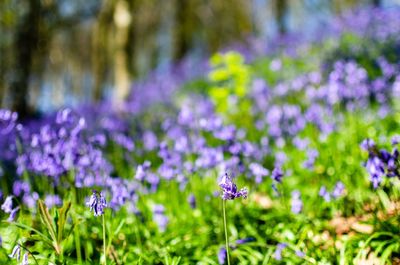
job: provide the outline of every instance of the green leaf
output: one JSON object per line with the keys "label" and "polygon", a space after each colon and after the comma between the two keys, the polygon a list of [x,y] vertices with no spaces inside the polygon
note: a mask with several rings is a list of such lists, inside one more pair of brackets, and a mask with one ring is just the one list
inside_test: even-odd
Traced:
{"label": "green leaf", "polygon": [[68,213],[71,207],[71,202],[67,201],[69,202],[64,203],[63,207],[58,210],[59,218],[57,222],[57,228],[58,232],[57,237],[58,243],[61,243],[63,239],[63,233],[65,224],[66,224]]}
{"label": "green leaf", "polygon": [[47,207],[42,200],[39,200],[38,203],[40,216],[43,223],[47,228],[49,232],[51,238],[53,242],[53,246],[56,250],[58,254],[59,253],[59,249],[56,232],[55,226],[52,219],[50,215]]}
{"label": "green leaf", "polygon": [[[52,246],[52,242],[50,238],[44,234],[37,230],[29,226],[22,224],[23,223],[12,222],[11,225],[14,225],[19,228],[31,231],[35,233],[46,243],[50,246]],[[4,221],[2,222],[7,222],[5,221]]]}

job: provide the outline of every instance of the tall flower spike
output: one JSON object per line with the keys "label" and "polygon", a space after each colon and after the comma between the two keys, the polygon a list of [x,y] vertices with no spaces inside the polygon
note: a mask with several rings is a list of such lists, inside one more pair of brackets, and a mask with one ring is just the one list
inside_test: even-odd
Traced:
{"label": "tall flower spike", "polygon": [[219,183],[219,185],[222,190],[222,196],[221,196],[223,200],[233,200],[236,198],[242,197],[246,200],[248,193],[247,188],[243,188],[238,191],[236,184],[232,181],[231,177],[226,173],[225,174]]}
{"label": "tall flower spike", "polygon": [[93,190],[93,192],[89,200],[86,204],[88,207],[89,205],[90,211],[94,211],[94,216],[100,216],[104,214],[104,208],[108,207],[107,206],[107,203],[103,193],[100,192],[100,193],[95,190]]}

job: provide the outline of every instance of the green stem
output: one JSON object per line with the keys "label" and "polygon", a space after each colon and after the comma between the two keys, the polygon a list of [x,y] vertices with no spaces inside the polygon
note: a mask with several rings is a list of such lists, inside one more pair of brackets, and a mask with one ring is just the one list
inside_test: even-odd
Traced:
{"label": "green stem", "polygon": [[38,261],[37,260],[30,250],[22,245],[20,244],[18,245],[21,247],[29,253],[33,258],[36,264],[38,265]]}
{"label": "green stem", "polygon": [[223,198],[223,217],[224,223],[225,237],[226,245],[227,261],[228,265],[230,265],[229,250],[229,244],[228,239],[227,226],[226,217],[226,213],[225,204],[226,202]]}
{"label": "green stem", "polygon": [[80,242],[80,238],[79,227],[76,227],[74,232],[75,242],[76,252],[78,264],[82,264],[81,246]]}
{"label": "green stem", "polygon": [[[78,264],[82,264],[81,244],[80,240],[80,236],[79,221],[75,215],[74,218],[77,225],[76,226],[74,230],[74,234],[75,244],[77,259]],[[73,188],[74,193],[73,194],[73,200],[75,205],[80,205],[78,204],[79,200],[78,197],[78,193],[77,188]],[[70,174],[72,175],[73,173],[71,172]]]}
{"label": "green stem", "polygon": [[106,248],[106,232],[105,221],[104,212],[102,216],[103,233],[103,246],[104,260],[104,264],[107,265]]}
{"label": "green stem", "polygon": [[136,225],[135,226],[135,232],[136,240],[140,251],[141,253],[143,249],[142,240],[141,242],[141,237],[140,233],[139,228],[140,223],[137,216],[135,216]]}

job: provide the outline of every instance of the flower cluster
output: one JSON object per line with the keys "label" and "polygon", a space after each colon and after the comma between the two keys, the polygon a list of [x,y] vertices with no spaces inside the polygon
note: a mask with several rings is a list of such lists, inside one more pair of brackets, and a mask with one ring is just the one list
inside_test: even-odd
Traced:
{"label": "flower cluster", "polygon": [[343,195],[345,188],[344,184],[340,181],[338,181],[335,185],[332,192],[329,192],[325,186],[322,186],[319,191],[319,196],[323,198],[325,200],[323,201],[329,202],[333,199],[331,198],[337,199],[341,197]]}
{"label": "flower cluster", "polygon": [[365,167],[370,175],[370,179],[374,188],[380,187],[379,186],[382,181],[384,176],[391,177],[400,177],[399,164],[398,158],[399,156],[399,152],[396,146],[398,143],[398,138],[396,135],[392,140],[393,150],[390,152],[384,149],[379,150],[376,145],[374,141],[370,139],[365,139],[361,144],[362,149],[368,152],[368,159],[366,163],[365,162]]}

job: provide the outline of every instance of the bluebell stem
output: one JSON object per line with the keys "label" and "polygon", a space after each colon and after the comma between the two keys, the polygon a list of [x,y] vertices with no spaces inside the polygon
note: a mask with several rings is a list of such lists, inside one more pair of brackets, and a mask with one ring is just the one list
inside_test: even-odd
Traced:
{"label": "bluebell stem", "polygon": [[106,247],[106,231],[104,213],[104,208],[108,207],[107,206],[107,203],[103,193],[93,190],[93,192],[89,200],[89,201],[85,204],[90,207],[90,211],[94,211],[94,216],[102,216],[103,236],[103,248],[104,260],[104,264],[107,264]]}
{"label": "bluebell stem", "polygon": [[219,185],[222,190],[222,195],[221,195],[223,206],[223,213],[224,229],[225,233],[226,249],[227,264],[230,265],[229,252],[229,243],[227,229],[226,214],[225,203],[226,205],[226,200],[233,200],[236,198],[241,198],[239,197],[247,198],[248,192],[246,188],[241,189],[238,191],[236,184],[232,181],[231,177],[226,173],[225,173],[218,185]]}

